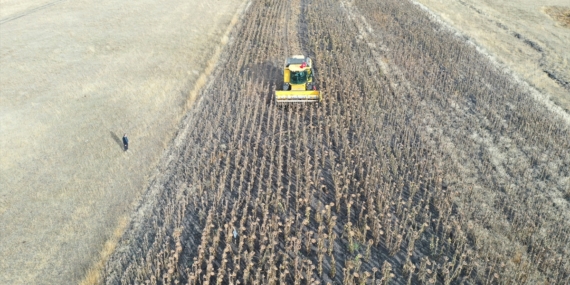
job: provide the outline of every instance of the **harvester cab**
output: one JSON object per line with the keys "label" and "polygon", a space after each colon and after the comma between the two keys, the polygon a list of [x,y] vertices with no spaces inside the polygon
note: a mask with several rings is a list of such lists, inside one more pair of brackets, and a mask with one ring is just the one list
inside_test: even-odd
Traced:
{"label": "harvester cab", "polygon": [[275,97],[277,102],[319,102],[323,99],[321,93],[317,90],[315,85],[312,67],[312,61],[309,57],[305,57],[302,55],[296,55],[286,59],[284,67],[283,78],[283,90],[275,90]]}

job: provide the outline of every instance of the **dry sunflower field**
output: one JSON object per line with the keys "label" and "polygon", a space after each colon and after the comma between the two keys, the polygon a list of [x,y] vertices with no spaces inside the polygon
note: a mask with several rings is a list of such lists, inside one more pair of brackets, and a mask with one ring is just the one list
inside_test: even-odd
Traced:
{"label": "dry sunflower field", "polygon": [[[567,114],[556,113],[532,96],[532,90],[498,67],[465,38],[441,26],[413,2],[396,0],[289,0],[252,0],[232,34],[221,60],[195,107],[185,116],[160,176],[152,182],[129,228],[103,271],[103,283],[110,284],[566,284],[570,283],[570,130]],[[271,94],[280,85],[283,58],[293,54],[304,54],[313,58],[318,87],[325,95],[321,104],[276,105]]]}

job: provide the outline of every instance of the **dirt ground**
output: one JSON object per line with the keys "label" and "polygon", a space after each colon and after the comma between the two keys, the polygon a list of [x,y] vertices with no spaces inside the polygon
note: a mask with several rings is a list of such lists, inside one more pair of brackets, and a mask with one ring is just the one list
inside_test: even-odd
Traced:
{"label": "dirt ground", "polygon": [[[245,1],[239,0],[186,1],[175,0],[157,1],[81,1],[0,0],[0,178],[0,284],[76,284],[114,248],[113,242],[119,235],[166,146],[176,133],[179,121],[196,89],[204,83],[218,51],[228,40],[224,36]],[[127,132],[131,142],[129,152],[123,152],[121,138]]]}
{"label": "dirt ground", "polygon": [[462,0],[458,1],[446,0],[415,0],[427,7],[442,19],[482,47],[495,58],[498,62],[503,64],[542,93],[549,95],[552,101],[566,110],[570,110],[570,50],[568,46],[570,39],[570,28],[548,13],[553,7],[558,9],[563,8],[570,9],[570,3],[566,0],[552,0],[538,1],[526,0],[516,1]]}

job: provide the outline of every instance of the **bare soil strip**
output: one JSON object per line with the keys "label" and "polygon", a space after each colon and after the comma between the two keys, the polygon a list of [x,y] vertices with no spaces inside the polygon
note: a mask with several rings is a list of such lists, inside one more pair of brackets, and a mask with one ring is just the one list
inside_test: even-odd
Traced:
{"label": "bare soil strip", "polygon": [[[562,284],[570,278],[570,199],[570,128],[564,118],[533,97],[530,90],[496,65],[463,38],[443,27],[413,2],[394,0],[381,1],[369,0],[339,1],[325,0],[276,1],[254,0],[232,35],[232,44],[224,51],[223,60],[201,96],[200,102],[183,120],[183,131],[169,151],[170,159],[161,166],[161,176],[154,180],[129,228],[104,270],[105,283],[196,284],[295,284],[316,282],[336,284],[416,284],[420,283],[457,284],[509,283],[514,284]],[[326,96],[321,105],[276,106],[271,93],[280,82],[282,60],[298,43],[300,51],[314,59],[319,87]],[[289,20],[296,19],[297,38],[291,39]]]}

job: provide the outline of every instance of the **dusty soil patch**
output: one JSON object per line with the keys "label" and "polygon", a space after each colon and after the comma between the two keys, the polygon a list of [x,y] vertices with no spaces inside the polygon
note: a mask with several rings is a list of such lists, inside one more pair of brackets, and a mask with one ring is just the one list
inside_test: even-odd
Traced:
{"label": "dusty soil patch", "polygon": [[[104,243],[113,236],[121,216],[129,215],[167,143],[173,137],[189,96],[217,47],[221,45],[223,33],[243,1],[181,1],[177,0],[121,2],[111,1],[20,1],[2,0],[0,14],[0,202],[0,284],[76,284],[104,252]],[[120,138],[125,131],[131,139],[131,148],[126,154],[121,150]]]}

